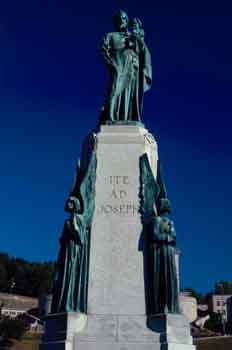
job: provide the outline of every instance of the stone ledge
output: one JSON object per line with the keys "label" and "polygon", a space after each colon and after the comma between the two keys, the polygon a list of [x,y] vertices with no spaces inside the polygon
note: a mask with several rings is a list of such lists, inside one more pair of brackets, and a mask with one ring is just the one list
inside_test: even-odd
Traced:
{"label": "stone ledge", "polygon": [[144,133],[148,132],[147,129],[143,128],[145,127],[141,125],[137,125],[119,124],[115,124],[113,125],[101,125],[100,130],[101,133],[108,133],[112,134],[125,133]]}
{"label": "stone ledge", "polygon": [[131,343],[115,342],[114,343],[110,342],[100,342],[102,341],[94,342],[80,342],[75,340],[75,343],[67,342],[52,342],[44,343],[40,346],[40,350],[196,350],[196,347],[193,345],[189,345],[173,343],[166,344],[154,343],[135,342]]}
{"label": "stone ledge", "polygon": [[43,342],[40,344],[39,345],[39,350],[74,350],[73,346],[73,342],[67,341],[52,341],[50,342]]}
{"label": "stone ledge", "polygon": [[195,346],[191,345],[178,344],[172,343],[172,344],[148,343],[143,342],[123,343],[124,342],[112,343],[97,342],[87,343],[79,342],[77,343],[75,342],[73,350],[196,350]]}
{"label": "stone ledge", "polygon": [[66,313],[51,314],[46,317],[45,322],[45,327],[44,334],[42,340],[45,343],[52,341],[52,342],[56,342],[69,340],[71,341],[75,333],[81,332],[85,328],[87,321],[87,315],[75,312],[70,312]]}
{"label": "stone ledge", "polygon": [[183,315],[155,315],[148,318],[144,315],[88,315],[73,313],[65,313],[51,315],[47,317],[45,332],[42,343],[39,350],[133,350],[193,350],[196,348],[192,344],[192,338],[190,334],[190,328],[186,319]]}
{"label": "stone ledge", "polygon": [[129,125],[115,125],[113,126],[109,125],[105,125],[100,127],[100,132],[97,133],[97,139],[99,143],[114,144],[153,144],[154,147],[157,148],[157,144],[155,139],[153,135],[148,132],[148,130],[143,127],[139,126]]}
{"label": "stone ledge", "polygon": [[132,343],[136,342],[155,343],[168,343],[172,342],[182,344],[192,345],[192,339],[188,322],[183,315],[162,315],[154,316],[148,318],[144,315],[88,315],[87,325],[83,331],[77,335],[78,341],[83,342],[96,341],[94,342],[102,341]]}

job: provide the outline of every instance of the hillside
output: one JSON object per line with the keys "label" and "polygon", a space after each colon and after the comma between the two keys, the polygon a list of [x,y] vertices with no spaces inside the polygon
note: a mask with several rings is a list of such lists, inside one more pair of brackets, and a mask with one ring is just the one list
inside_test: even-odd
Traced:
{"label": "hillside", "polygon": [[196,341],[194,342],[197,347],[197,350],[232,350],[232,337],[220,337],[216,338],[210,338],[198,340],[194,340]]}

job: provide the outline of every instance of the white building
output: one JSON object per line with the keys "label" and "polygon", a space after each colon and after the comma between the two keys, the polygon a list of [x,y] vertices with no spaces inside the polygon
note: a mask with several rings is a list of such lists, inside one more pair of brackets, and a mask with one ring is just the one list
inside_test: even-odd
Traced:
{"label": "white building", "polygon": [[226,321],[228,321],[232,319],[232,315],[231,302],[232,295],[223,295],[213,294],[210,299],[209,304],[209,308],[211,312],[214,312],[219,314],[222,315],[223,319]]}
{"label": "white building", "polygon": [[0,295],[1,315],[8,316],[12,318],[15,318],[20,315],[25,313],[31,309],[37,308],[38,306],[38,299],[36,298],[32,298],[24,296],[16,295],[5,293],[0,293]]}
{"label": "white building", "polygon": [[183,313],[186,317],[190,323],[191,323],[197,319],[197,302],[196,298],[192,297],[188,292],[182,292],[180,293],[179,294],[179,298],[180,308]]}

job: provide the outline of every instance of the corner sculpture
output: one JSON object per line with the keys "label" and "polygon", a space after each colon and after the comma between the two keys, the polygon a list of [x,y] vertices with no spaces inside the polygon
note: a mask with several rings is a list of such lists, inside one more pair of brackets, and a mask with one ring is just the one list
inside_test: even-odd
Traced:
{"label": "corner sculpture", "polygon": [[95,203],[96,162],[96,153],[94,149],[86,173],[83,170],[78,163],[77,172],[74,188],[66,202],[65,210],[71,214],[69,219],[65,221],[63,232],[60,241],[60,249],[57,260],[55,276],[53,287],[53,297],[51,311],[53,313],[67,312],[74,311],[83,313],[87,313],[88,279],[91,224]]}
{"label": "corner sculpture", "polygon": [[[138,18],[134,18],[129,24],[128,14],[121,10],[114,15],[113,20],[116,31],[108,33],[104,38],[101,48],[101,54],[109,72],[110,77],[108,89],[104,105],[102,108],[100,119],[100,124],[108,123],[127,122],[140,122],[143,105],[143,97],[144,93],[151,88],[152,78],[152,70],[150,53],[144,41],[144,30],[141,22]],[[130,23],[132,29],[131,33],[128,29]]]}
{"label": "corner sculpture", "polygon": [[175,257],[176,235],[173,222],[168,218],[171,208],[169,200],[165,198],[161,198],[160,205],[158,208],[158,215],[152,218],[153,230],[153,238],[151,243],[154,256],[154,297],[155,313],[180,313],[178,298],[178,292],[177,277]]}
{"label": "corner sculpture", "polygon": [[177,275],[175,259],[176,235],[173,222],[167,217],[171,210],[170,202],[167,198],[167,194],[164,182],[161,174],[160,163],[158,163],[158,169],[157,178],[156,180],[151,169],[147,154],[144,154],[140,159],[141,189],[141,214],[146,242],[147,252],[148,282],[147,289],[147,311],[148,315],[157,314],[180,313],[178,294],[178,290]]}

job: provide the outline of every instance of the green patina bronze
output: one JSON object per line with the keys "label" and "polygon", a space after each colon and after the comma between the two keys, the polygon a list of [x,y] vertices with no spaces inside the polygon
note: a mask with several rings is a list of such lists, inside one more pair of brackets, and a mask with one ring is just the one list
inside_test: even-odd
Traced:
{"label": "green patina bronze", "polygon": [[104,38],[101,49],[101,53],[105,63],[107,65],[110,75],[109,85],[104,105],[101,112],[100,123],[105,123],[108,121],[115,123],[119,121],[140,121],[143,105],[143,96],[146,91],[150,89],[152,80],[152,70],[150,53],[144,42],[144,30],[141,22],[138,18],[134,18],[131,22],[131,31],[128,30],[129,24],[129,19],[126,13],[120,10],[114,15],[113,19],[116,31],[107,34]]}
{"label": "green patina bronze", "polygon": [[166,197],[166,191],[160,168],[160,163],[158,167],[157,179],[155,179],[149,163],[148,157],[145,153],[140,159],[141,189],[141,212],[144,230],[146,245],[146,252],[147,282],[146,286],[147,306],[147,314],[174,313],[179,313],[178,289],[177,280],[177,275],[175,259],[176,235],[173,222],[167,217],[171,210],[170,202]]}
{"label": "green patina bronze", "polygon": [[69,198],[66,202],[65,208],[67,212],[70,212],[70,218],[65,221],[63,232],[60,241],[60,249],[57,261],[55,279],[53,289],[52,313],[75,311],[87,313],[88,278],[91,224],[95,203],[96,162],[96,153],[94,150],[85,174],[79,164],[74,188]]}
{"label": "green patina bronze", "polygon": [[160,207],[158,209],[159,215],[152,218],[153,234],[151,245],[152,245],[154,257],[154,309],[155,313],[179,313],[178,289],[177,280],[177,275],[175,258],[176,234],[173,222],[167,217],[171,209],[170,204],[168,199],[161,199]]}

